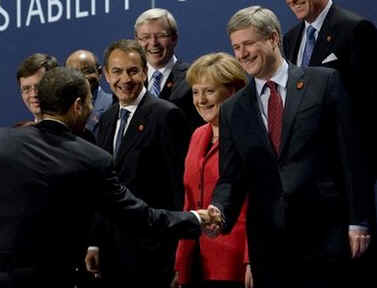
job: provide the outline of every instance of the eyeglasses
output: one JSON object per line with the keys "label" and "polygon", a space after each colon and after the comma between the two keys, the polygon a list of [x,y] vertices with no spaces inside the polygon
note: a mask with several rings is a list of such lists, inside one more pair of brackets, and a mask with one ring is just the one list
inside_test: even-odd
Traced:
{"label": "eyeglasses", "polygon": [[152,38],[156,38],[158,40],[164,40],[170,37],[171,35],[172,34],[164,33],[158,33],[154,34],[144,34],[140,37],[137,36],[137,38],[139,41],[146,42],[150,41]]}
{"label": "eyeglasses", "polygon": [[19,89],[21,89],[21,93],[27,95],[31,93],[33,90],[36,94],[38,92],[38,88],[37,84],[33,84],[35,85],[29,85],[23,86]]}

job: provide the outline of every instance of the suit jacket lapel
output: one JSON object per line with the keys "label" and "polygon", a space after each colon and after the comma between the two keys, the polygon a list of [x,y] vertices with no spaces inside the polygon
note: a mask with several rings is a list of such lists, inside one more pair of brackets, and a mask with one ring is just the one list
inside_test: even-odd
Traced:
{"label": "suit jacket lapel", "polygon": [[172,94],[172,90],[175,85],[179,82],[180,82],[184,81],[185,77],[185,73],[187,69],[188,65],[179,61],[177,61],[173,67],[171,73],[170,73],[166,82],[159,96],[159,98],[166,99],[171,101],[174,94]]}
{"label": "suit jacket lapel", "polygon": [[[247,143],[254,143],[259,142],[269,150],[271,154],[275,154],[273,147],[269,139],[267,130],[262,117],[259,105],[258,98],[257,100],[258,94],[256,88],[254,79],[252,79],[247,87],[243,90],[239,102],[237,102],[232,115],[232,118],[235,124],[233,127],[235,127],[235,131],[240,131],[239,139],[244,139],[243,142],[246,148],[249,144]],[[245,148],[245,152],[249,149]]]}
{"label": "suit jacket lapel", "polygon": [[127,153],[137,142],[144,134],[143,131],[147,124],[149,115],[152,111],[152,105],[146,105],[152,101],[154,96],[152,96],[148,93],[142,98],[130,122],[120,146],[118,154],[115,159],[115,166],[123,159]]}
{"label": "suit jacket lapel", "polygon": [[298,53],[300,46],[302,38],[302,34],[304,30],[305,26],[304,23],[301,23],[301,24],[294,32],[291,36],[292,37],[290,42],[294,45],[293,49],[289,49],[289,55],[286,55],[287,59],[289,59],[291,62],[296,64],[297,65],[298,65],[297,60]]}
{"label": "suit jacket lapel", "polygon": [[307,86],[304,80],[304,70],[296,66],[290,64],[289,67],[287,88],[286,99],[283,115],[282,138],[280,149],[280,156],[284,153],[284,149],[288,141],[289,136],[299,105],[303,98],[304,92]]}
{"label": "suit jacket lapel", "polygon": [[115,105],[114,105],[109,109],[111,109],[111,113],[107,114],[110,116],[105,120],[104,118],[104,124],[103,128],[101,128],[103,132],[103,141],[102,139],[98,139],[98,145],[100,146],[110,153],[113,154],[113,149],[114,137],[116,128],[116,124],[118,119],[119,111],[119,104]]}

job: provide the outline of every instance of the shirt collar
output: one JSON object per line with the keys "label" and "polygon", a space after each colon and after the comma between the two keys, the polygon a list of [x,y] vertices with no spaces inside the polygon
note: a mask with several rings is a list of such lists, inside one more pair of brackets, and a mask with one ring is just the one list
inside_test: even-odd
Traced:
{"label": "shirt collar", "polygon": [[[284,58],[282,58],[282,62],[278,69],[277,70],[273,75],[270,80],[276,83],[280,86],[285,88],[287,87],[288,77],[288,64]],[[261,95],[266,82],[268,82],[264,79],[261,79],[255,78],[256,88],[259,96],[260,95]]]}
{"label": "shirt collar", "polygon": [[137,97],[134,101],[127,105],[123,105],[119,104],[120,105],[120,109],[126,109],[133,113],[136,111],[137,107],[142,99],[146,93],[147,90],[144,86],[141,91]]}
{"label": "shirt collar", "polygon": [[323,24],[331,6],[333,4],[332,0],[329,0],[326,6],[312,23],[307,23],[309,22],[305,21],[305,31],[309,25],[313,26],[316,30],[316,36],[318,32],[318,30],[319,32]]}
{"label": "shirt collar", "polygon": [[52,118],[45,116],[40,122],[44,121],[48,120],[46,121],[51,121],[59,123],[63,125],[68,128],[67,124],[64,122],[60,120],[53,118]]}
{"label": "shirt collar", "polygon": [[168,62],[163,68],[156,69],[148,63],[147,62],[148,72],[148,80],[150,81],[154,72],[157,70],[161,72],[162,73],[164,78],[167,77],[173,68],[173,67],[177,61],[177,59],[175,55],[173,55]]}

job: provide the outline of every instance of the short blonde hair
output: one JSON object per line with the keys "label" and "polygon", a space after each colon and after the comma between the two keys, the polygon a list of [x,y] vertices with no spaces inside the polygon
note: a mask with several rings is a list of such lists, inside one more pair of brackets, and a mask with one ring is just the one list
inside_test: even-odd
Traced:
{"label": "short blonde hair", "polygon": [[199,58],[191,65],[186,74],[186,81],[192,86],[200,81],[203,77],[207,77],[213,81],[217,84],[223,85],[230,88],[235,88],[236,92],[237,91],[247,85],[248,81],[247,75],[238,61],[232,56],[226,53],[222,52],[217,52],[204,55]]}

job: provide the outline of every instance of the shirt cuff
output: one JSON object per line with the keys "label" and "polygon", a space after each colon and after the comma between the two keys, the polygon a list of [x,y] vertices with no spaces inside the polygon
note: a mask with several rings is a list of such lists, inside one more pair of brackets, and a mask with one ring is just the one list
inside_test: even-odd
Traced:
{"label": "shirt cuff", "polygon": [[202,223],[201,219],[199,215],[196,211],[192,210],[189,211],[194,214],[198,220],[200,225],[201,223],[202,225]]}
{"label": "shirt cuff", "polygon": [[99,251],[99,247],[95,246],[89,246],[87,249],[88,253],[90,251],[98,252]]}
{"label": "shirt cuff", "polygon": [[366,232],[368,231],[368,227],[367,226],[355,225],[349,225],[349,231],[355,231]]}

